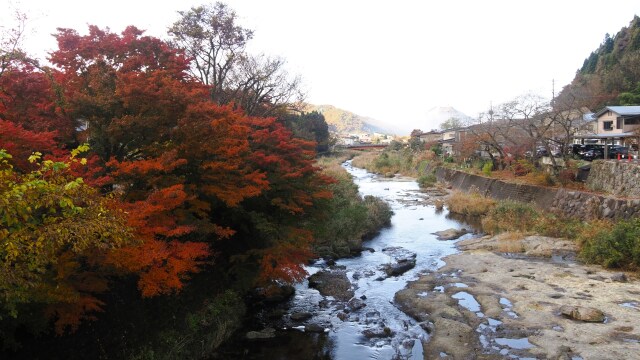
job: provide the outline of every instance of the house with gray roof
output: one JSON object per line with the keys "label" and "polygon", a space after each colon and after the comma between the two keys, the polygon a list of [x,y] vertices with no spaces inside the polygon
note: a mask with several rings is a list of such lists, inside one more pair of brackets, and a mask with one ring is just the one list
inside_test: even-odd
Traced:
{"label": "house with gray roof", "polygon": [[640,132],[640,106],[607,106],[594,114],[596,121],[593,134],[586,134],[579,136],[584,141],[588,141],[594,143],[629,146],[637,148],[639,142]]}
{"label": "house with gray roof", "polygon": [[575,137],[582,142],[586,141],[591,143],[612,144],[627,144],[632,143],[637,144],[637,139],[640,134],[640,106],[608,106],[593,114],[586,114],[584,118],[583,127],[577,132]]}

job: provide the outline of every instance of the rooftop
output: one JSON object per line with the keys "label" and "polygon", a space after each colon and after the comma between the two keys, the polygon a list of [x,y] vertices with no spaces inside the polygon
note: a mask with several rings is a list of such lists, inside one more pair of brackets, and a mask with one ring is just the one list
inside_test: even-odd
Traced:
{"label": "rooftop", "polygon": [[623,116],[629,116],[640,115],[640,106],[607,106],[598,112],[596,115],[598,117],[604,113],[609,110]]}

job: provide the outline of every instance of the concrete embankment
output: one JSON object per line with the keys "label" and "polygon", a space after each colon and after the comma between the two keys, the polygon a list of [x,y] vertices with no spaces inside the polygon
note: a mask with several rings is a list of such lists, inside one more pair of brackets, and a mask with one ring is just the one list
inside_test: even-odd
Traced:
{"label": "concrete embankment", "polygon": [[[625,198],[601,195],[588,192],[523,184],[512,183],[492,178],[471,174],[456,170],[439,167],[434,171],[438,180],[451,184],[453,188],[465,191],[476,189],[482,194],[499,200],[508,199],[537,205],[539,208],[586,220],[595,219],[626,219],[640,216],[640,198]],[[590,176],[597,176],[598,169],[593,172]]]}

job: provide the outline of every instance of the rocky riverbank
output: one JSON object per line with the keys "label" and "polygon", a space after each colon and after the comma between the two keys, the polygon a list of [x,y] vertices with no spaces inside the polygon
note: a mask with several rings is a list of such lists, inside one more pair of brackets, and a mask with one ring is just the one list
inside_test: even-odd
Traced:
{"label": "rocky riverbank", "polygon": [[463,240],[457,243],[462,252],[445,258],[446,265],[435,272],[427,273],[396,294],[395,302],[404,311],[419,321],[430,334],[430,338],[423,343],[425,359],[497,359],[510,358],[572,359],[637,359],[640,353],[640,281],[635,275],[608,271],[596,266],[582,265],[574,261],[576,248],[572,242],[543,237],[522,237],[504,235]]}

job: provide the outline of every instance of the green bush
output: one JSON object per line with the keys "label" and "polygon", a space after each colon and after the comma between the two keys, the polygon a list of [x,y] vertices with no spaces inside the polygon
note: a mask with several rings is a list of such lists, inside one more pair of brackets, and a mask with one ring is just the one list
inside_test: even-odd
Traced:
{"label": "green bush", "polygon": [[163,330],[159,333],[157,342],[143,346],[128,358],[135,360],[159,360],[182,359],[201,359],[210,357],[218,346],[232,335],[241,325],[246,312],[245,302],[237,293],[228,290],[212,299],[196,312],[187,314],[183,328],[172,328]]}
{"label": "green bush", "polygon": [[609,268],[618,268],[623,267],[637,270],[640,266],[640,219],[635,219],[617,222],[611,229],[602,229],[589,237],[583,238],[582,248],[579,256],[586,262],[591,263],[599,264]]}
{"label": "green bush", "polygon": [[559,216],[554,214],[547,213],[543,214],[540,214],[532,230],[540,235],[558,238],[576,239],[585,228],[585,223],[578,219],[564,216]]}
{"label": "green bush", "polygon": [[540,216],[536,210],[531,205],[514,201],[506,200],[508,201],[501,201],[487,213],[486,217],[482,219],[483,230],[489,233],[495,234],[508,231],[528,232],[533,230]]}
{"label": "green bush", "polygon": [[417,181],[420,187],[423,188],[433,187],[436,184],[437,180],[436,176],[433,174],[426,174],[428,175],[423,175],[418,178]]}
{"label": "green bush", "polygon": [[363,202],[366,209],[366,218],[363,237],[369,238],[378,233],[382,227],[390,226],[390,222],[393,212],[389,204],[381,199],[370,195],[364,196]]}
{"label": "green bush", "polygon": [[434,161],[435,157],[431,151],[415,151],[409,148],[406,148],[399,151],[395,151],[387,149],[381,153],[364,153],[359,155],[354,158],[352,164],[357,167],[364,168],[371,172],[382,174],[393,174],[400,173],[404,175],[417,177]]}
{"label": "green bush", "polygon": [[[323,163],[324,174],[334,177],[338,181],[328,187],[335,195],[323,204],[322,216],[314,219],[308,224],[308,228],[314,233],[314,252],[319,256],[343,257],[361,249],[362,240],[375,234],[383,227],[389,225],[392,212],[389,205],[383,200],[370,196],[361,197],[356,186],[348,172],[337,164]],[[381,159],[389,159],[388,155]]]}
{"label": "green bush", "polygon": [[487,176],[490,176],[493,169],[493,163],[491,162],[485,162],[482,168],[482,172]]}

